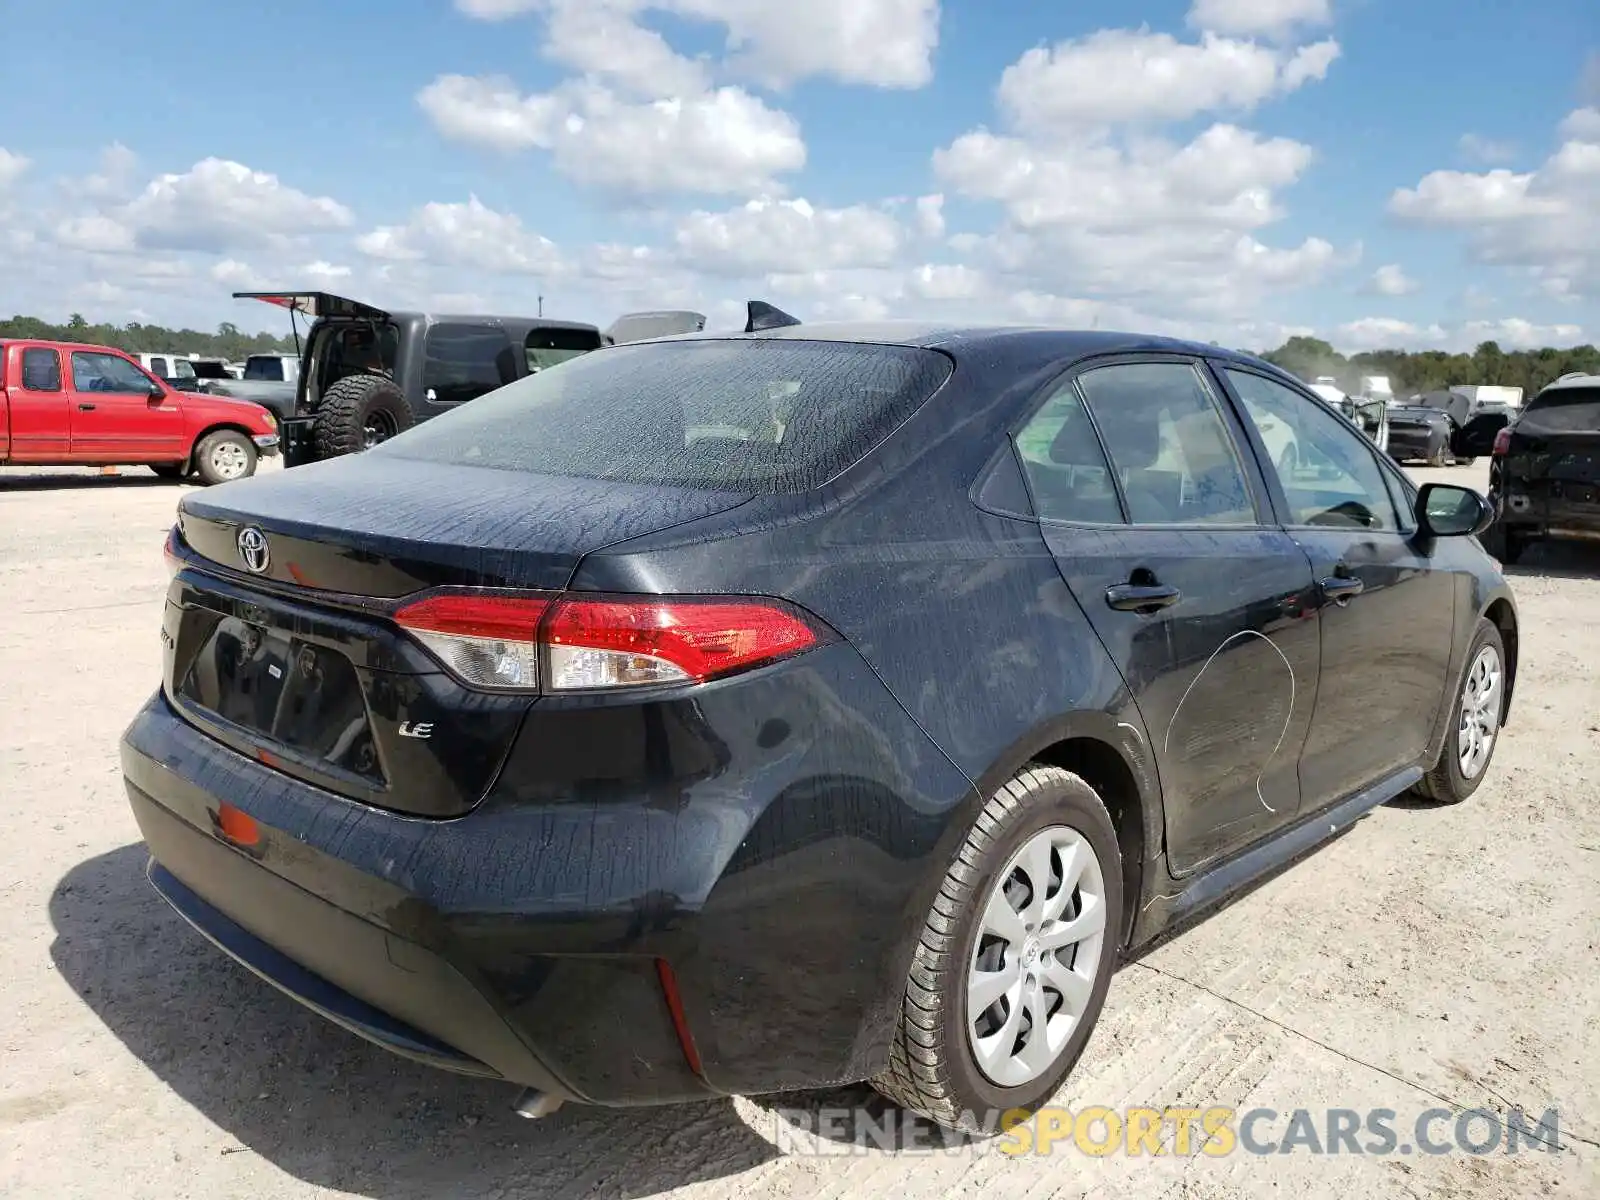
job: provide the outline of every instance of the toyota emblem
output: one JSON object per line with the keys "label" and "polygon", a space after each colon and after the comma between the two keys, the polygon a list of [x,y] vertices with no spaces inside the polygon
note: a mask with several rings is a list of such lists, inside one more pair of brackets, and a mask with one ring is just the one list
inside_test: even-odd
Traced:
{"label": "toyota emblem", "polygon": [[258,574],[266,572],[270,563],[270,552],[267,537],[258,526],[250,525],[241,529],[237,536],[237,547],[243,564],[250,572]]}

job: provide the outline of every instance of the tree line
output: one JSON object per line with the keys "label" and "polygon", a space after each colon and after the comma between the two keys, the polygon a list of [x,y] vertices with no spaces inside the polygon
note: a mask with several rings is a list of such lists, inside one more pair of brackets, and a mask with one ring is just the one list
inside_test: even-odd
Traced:
{"label": "tree line", "polygon": [[247,334],[225,321],[212,333],[134,322],[123,325],[90,323],[82,314],[73,313],[66,324],[53,324],[36,318],[19,315],[0,321],[0,338],[79,342],[113,347],[133,353],[197,354],[203,357],[237,362],[254,353],[293,353],[296,347],[292,335]]}
{"label": "tree line", "polygon": [[1453,354],[1435,350],[1412,352],[1397,349],[1363,352],[1348,357],[1337,352],[1327,341],[1308,337],[1292,337],[1282,346],[1259,355],[1309,383],[1322,376],[1332,376],[1344,392],[1356,394],[1363,376],[1388,376],[1394,396],[1400,397],[1460,385],[1497,385],[1521,387],[1528,398],[1557,378],[1572,372],[1600,375],[1600,349],[1588,344],[1570,348],[1506,351],[1493,341],[1482,342],[1471,354]]}
{"label": "tree line", "polygon": [[[1593,345],[1506,352],[1494,341],[1483,342],[1470,354],[1453,354],[1435,350],[1410,352],[1394,348],[1344,356],[1325,340],[1297,336],[1260,356],[1308,382],[1331,375],[1345,392],[1358,392],[1362,376],[1387,376],[1396,396],[1466,384],[1518,385],[1528,397],[1561,375],[1576,371],[1600,375],[1600,350]],[[225,321],[212,333],[147,324],[94,324],[75,312],[63,326],[20,315],[0,321],[0,338],[85,342],[112,346],[131,352],[194,353],[236,362],[253,353],[290,353],[296,349],[292,335],[247,334]]]}

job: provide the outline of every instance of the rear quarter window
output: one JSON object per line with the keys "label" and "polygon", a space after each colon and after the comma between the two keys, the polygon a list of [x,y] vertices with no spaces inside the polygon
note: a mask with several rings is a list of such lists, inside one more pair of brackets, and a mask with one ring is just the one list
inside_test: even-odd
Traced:
{"label": "rear quarter window", "polygon": [[780,339],[719,339],[621,346],[595,351],[526,377],[472,404],[429,421],[371,451],[414,460],[643,484],[764,493],[797,492],[818,487],[865,456],[943,384],[952,371],[950,359],[936,352],[907,347]]}

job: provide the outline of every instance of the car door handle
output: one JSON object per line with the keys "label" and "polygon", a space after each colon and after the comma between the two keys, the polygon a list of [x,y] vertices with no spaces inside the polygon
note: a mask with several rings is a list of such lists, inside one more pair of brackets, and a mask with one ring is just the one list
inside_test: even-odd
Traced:
{"label": "car door handle", "polygon": [[1105,593],[1106,603],[1114,610],[1148,613],[1166,608],[1176,603],[1181,597],[1181,592],[1175,587],[1157,584],[1142,585],[1130,583],[1110,586]]}
{"label": "car door handle", "polygon": [[1341,606],[1348,604],[1349,600],[1364,591],[1364,583],[1360,578],[1339,575],[1321,579],[1320,585],[1324,598]]}
{"label": "car door handle", "polygon": [[95,410],[97,406],[92,403],[79,403],[77,407],[79,411],[87,412]]}

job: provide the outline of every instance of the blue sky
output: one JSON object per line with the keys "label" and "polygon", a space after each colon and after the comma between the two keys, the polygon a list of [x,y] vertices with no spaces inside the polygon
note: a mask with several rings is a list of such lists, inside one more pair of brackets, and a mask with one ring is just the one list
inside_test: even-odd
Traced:
{"label": "blue sky", "polygon": [[[762,295],[807,318],[897,315],[1151,328],[1259,347],[1311,330],[1347,347],[1567,343],[1600,339],[1600,14],[1592,0],[1527,0],[1510,20],[1486,6],[1419,0],[1198,0],[1148,4],[869,0],[397,0],[390,3],[221,5],[182,0],[60,0],[7,13],[9,55],[0,132],[0,311],[276,328],[275,314],[227,298],[234,288],[322,286],[386,304],[529,311],[544,294],[546,312],[604,323],[625,308],[690,305],[731,322],[743,297]],[[92,28],[92,69],[72,48]]]}

